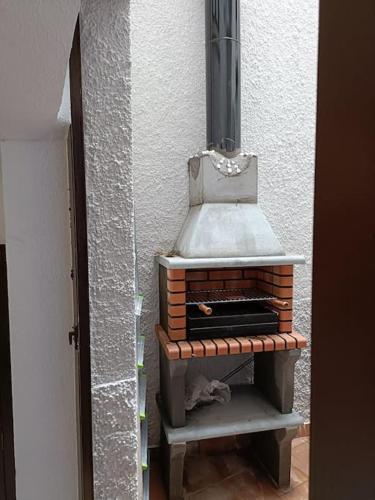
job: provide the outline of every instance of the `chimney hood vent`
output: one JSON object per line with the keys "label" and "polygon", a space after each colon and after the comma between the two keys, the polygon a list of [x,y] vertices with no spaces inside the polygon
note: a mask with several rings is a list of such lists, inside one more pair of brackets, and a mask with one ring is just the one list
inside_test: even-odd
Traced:
{"label": "chimney hood vent", "polygon": [[207,107],[207,150],[193,156],[189,159],[190,208],[174,249],[174,254],[188,259],[201,258],[215,258],[281,256],[285,254],[270,225],[258,204],[258,168],[256,155],[241,152],[240,77],[240,0],[206,0],[206,51]]}

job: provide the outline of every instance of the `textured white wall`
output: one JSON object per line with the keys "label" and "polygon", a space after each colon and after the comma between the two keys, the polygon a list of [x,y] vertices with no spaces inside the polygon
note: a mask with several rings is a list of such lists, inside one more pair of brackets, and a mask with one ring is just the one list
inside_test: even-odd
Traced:
{"label": "textured white wall", "polygon": [[78,500],[78,477],[74,363],[74,351],[68,342],[68,333],[72,326],[72,286],[70,277],[71,261],[66,141],[39,141],[21,142],[0,142],[3,177],[10,320],[10,333],[17,500]]}
{"label": "textured white wall", "polygon": [[62,138],[65,132],[56,119],[63,90],[65,72],[68,62],[75,25],[80,6],[80,0],[35,0],[31,1],[17,0],[2,0],[0,6],[0,138],[9,140],[28,139],[41,139],[52,134]]}
{"label": "textured white wall", "polygon": [[[158,441],[158,416],[154,401],[158,385],[158,353],[153,328],[158,318],[157,270],[154,264],[154,254],[172,249],[188,209],[187,157],[205,146],[205,79],[204,2],[200,0],[182,0],[151,2],[144,0],[133,0],[131,4],[133,151],[135,183],[137,246],[140,270],[140,287],[145,293],[143,329],[147,336],[146,370],[156,375],[149,380],[148,402],[150,413],[152,442]],[[312,213],[313,191],[318,0],[289,0],[284,2],[254,0],[242,2],[242,146],[259,155],[260,203],[287,252],[305,254],[308,265],[297,270],[295,298],[295,326],[302,333],[310,335]],[[305,352],[297,367],[297,408],[309,419],[309,353]]]}
{"label": "textured white wall", "polygon": [[135,500],[140,488],[139,444],[138,423],[135,317],[134,313],[135,279],[134,221],[131,135],[130,84],[129,1],[125,0],[85,0],[82,5],[81,36],[86,171],[90,297],[94,466],[95,498],[102,499]]}
{"label": "textured white wall", "polygon": [[[68,343],[67,335],[72,326],[72,286],[70,276],[71,262],[66,137],[69,115],[58,116],[59,109],[75,25],[81,0],[35,0],[28,2],[21,0],[2,0],[0,6],[0,141],[1,159],[3,173],[5,226],[0,213],[0,242],[6,237],[9,289],[10,324],[17,500],[75,500],[78,496],[78,473],[74,367],[74,351]],[[70,105],[67,98],[65,108]]]}

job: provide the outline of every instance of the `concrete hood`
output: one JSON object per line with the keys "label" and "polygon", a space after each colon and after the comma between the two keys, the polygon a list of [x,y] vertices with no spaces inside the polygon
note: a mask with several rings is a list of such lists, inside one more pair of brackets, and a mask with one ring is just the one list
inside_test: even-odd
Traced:
{"label": "concrete hood", "polygon": [[193,157],[189,161],[190,209],[176,243],[174,253],[185,258],[242,257],[275,256],[286,255],[283,250],[270,225],[257,202],[257,156],[243,154],[233,159],[229,159],[214,151],[207,151]]}

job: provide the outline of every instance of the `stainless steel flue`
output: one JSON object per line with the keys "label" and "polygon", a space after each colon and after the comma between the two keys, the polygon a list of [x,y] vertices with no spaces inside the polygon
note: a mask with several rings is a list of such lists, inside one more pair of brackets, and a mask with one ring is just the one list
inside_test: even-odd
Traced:
{"label": "stainless steel flue", "polygon": [[206,82],[207,94],[206,98],[207,104],[207,149],[213,149],[227,156],[234,156],[239,152],[241,145],[241,131],[240,58],[240,0],[206,0]]}

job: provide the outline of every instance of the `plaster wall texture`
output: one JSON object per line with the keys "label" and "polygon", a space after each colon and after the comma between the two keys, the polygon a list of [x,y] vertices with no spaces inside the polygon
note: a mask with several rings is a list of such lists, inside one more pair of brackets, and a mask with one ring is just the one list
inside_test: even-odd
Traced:
{"label": "plaster wall texture", "polygon": [[7,140],[30,139],[42,139],[46,136],[62,137],[65,132],[56,118],[58,114],[75,25],[80,6],[80,0],[36,0],[30,1],[2,0],[0,4],[0,59],[1,63],[0,82],[0,137]]}
{"label": "plaster wall texture", "polygon": [[135,257],[130,92],[130,24],[128,0],[114,0],[110,2],[99,0],[86,0],[82,2],[81,21],[82,80],[83,92],[88,230],[92,383],[94,467],[95,498],[135,500],[140,491],[139,430],[137,392],[135,302]]}
{"label": "plaster wall texture", "polygon": [[18,141],[0,143],[3,179],[10,320],[10,332],[17,499],[22,500],[78,499],[78,466],[77,455],[74,351],[68,342],[68,332],[72,326],[72,288],[70,276],[71,259],[66,141]]}
{"label": "plaster wall texture", "polygon": [[[187,160],[190,155],[205,148],[205,58],[204,3],[200,0],[192,0],[189,5],[183,0],[151,2],[144,0],[132,0],[131,5],[132,112],[133,128],[133,153],[137,239],[137,251],[140,273],[140,288],[145,294],[142,328],[147,337],[146,354],[147,371],[156,375],[149,380],[148,391],[151,440],[155,445],[158,440],[158,413],[154,402],[158,384],[158,350],[153,331],[154,325],[158,320],[158,275],[153,255],[172,249],[188,210],[188,189]],[[242,43],[242,148],[259,155],[259,202],[286,252],[305,254],[307,265],[297,267],[295,281],[295,328],[310,337],[311,275],[316,86],[318,25],[318,0],[288,0],[284,2],[254,0],[241,2]],[[296,407],[309,420],[309,352],[305,351],[297,366]]]}
{"label": "plaster wall texture", "polygon": [[71,260],[66,135],[70,120],[67,78],[63,89],[75,25],[80,6],[80,0],[35,0],[31,2],[12,0],[0,1],[0,141],[0,169],[3,175],[3,190],[0,177],[0,242],[6,242],[9,290],[10,328],[17,498],[23,500],[78,499],[78,474],[74,351],[68,343],[67,335],[73,324],[72,305]]}

